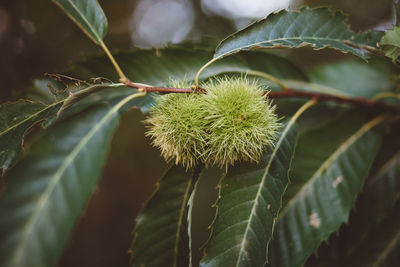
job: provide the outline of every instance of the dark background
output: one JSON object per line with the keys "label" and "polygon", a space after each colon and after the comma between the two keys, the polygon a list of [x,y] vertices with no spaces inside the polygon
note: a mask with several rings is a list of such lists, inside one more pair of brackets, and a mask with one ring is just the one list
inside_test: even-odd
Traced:
{"label": "dark background", "polygon": [[[144,135],[143,115],[135,109],[123,115],[120,125],[112,141],[112,149],[103,176],[74,232],[69,245],[60,263],[61,267],[78,266],[128,266],[129,255],[127,251],[132,238],[130,234],[134,226],[134,219],[143,204],[154,189],[155,182],[162,174],[166,166],[156,150],[150,146],[149,141]],[[42,77],[45,72],[60,73],[73,63],[91,55],[103,53],[49,0],[0,0],[0,98],[1,102],[18,98],[21,93],[32,84],[33,78]],[[101,0],[100,2],[108,18],[109,28],[105,41],[111,49],[130,49],[136,46],[145,48],[162,47],[168,43],[203,42],[213,47],[228,34],[233,32],[260,16],[260,8],[256,6],[260,1],[242,0],[253,8],[244,11],[239,3],[235,8],[236,1],[230,1],[230,9],[217,1],[175,0]],[[334,2],[336,8],[340,8],[350,14],[350,21],[353,29],[358,30],[372,28],[383,29],[389,27],[394,19],[391,0],[357,0],[349,1],[309,0],[304,3],[311,5],[328,5]],[[311,50],[305,48],[288,55],[300,66],[318,62],[315,56],[308,60]],[[210,217],[198,215],[199,220],[197,227],[205,228]],[[320,60],[328,56],[335,60],[337,52],[321,52],[318,56]],[[209,207],[213,200],[213,193],[210,189],[210,194],[203,197],[207,199],[205,208]],[[296,0],[291,3],[290,8],[296,8],[303,3]],[[212,189],[216,181],[211,180],[205,186]],[[285,1],[277,0],[281,6],[288,5]]]}

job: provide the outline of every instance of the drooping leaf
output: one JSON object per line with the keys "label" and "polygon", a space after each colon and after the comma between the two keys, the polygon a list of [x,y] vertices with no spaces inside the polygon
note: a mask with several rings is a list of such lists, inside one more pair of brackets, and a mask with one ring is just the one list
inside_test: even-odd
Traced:
{"label": "drooping leaf", "polygon": [[91,193],[95,187],[108,151],[110,139],[119,119],[120,112],[135,105],[131,100],[143,94],[135,94],[95,106],[85,112],[62,121],[50,128],[33,146],[25,158],[14,168],[9,173],[5,193],[1,196],[0,207],[0,266],[15,267],[27,266],[34,267],[40,267],[55,266],[66,244],[74,224],[81,214]]}
{"label": "drooping leaf", "polygon": [[267,248],[272,235],[273,227],[281,205],[281,198],[288,184],[288,174],[292,158],[297,141],[297,133],[294,117],[289,122],[282,127],[280,136],[274,148],[266,152],[258,164],[240,164],[230,169],[222,179],[219,185],[220,190],[219,199],[216,204],[217,210],[216,218],[212,225],[211,237],[205,249],[205,255],[200,266],[264,266],[267,258]]}
{"label": "drooping leaf", "polygon": [[61,107],[61,102],[56,102],[49,105],[45,105],[39,102],[34,102],[21,100],[14,103],[6,103],[0,106],[0,169],[6,170],[15,163],[22,149],[22,142],[27,131],[39,122],[45,122],[45,124],[50,124],[55,119],[57,111]]}
{"label": "drooping leaf", "polygon": [[[356,242],[356,244],[351,244],[353,240],[354,235],[348,238],[349,244],[342,243],[335,244],[336,253],[330,257],[323,256],[316,259],[314,261],[310,266],[324,266],[328,267],[339,266],[354,266],[377,267],[387,267],[398,266],[400,263],[400,234],[399,230],[400,218],[400,214],[398,211],[400,207],[400,203],[397,201],[397,205],[389,212],[387,217],[377,225],[375,225],[365,237],[362,242]],[[353,247],[350,252],[344,250],[349,247]],[[356,225],[351,229],[357,229]],[[345,245],[344,249],[339,246]]]}
{"label": "drooping leaf", "polygon": [[102,9],[97,0],[87,0],[83,1],[79,0],[51,0],[56,4],[65,12],[90,39],[97,44],[103,43],[103,38],[107,31],[107,19]]}
{"label": "drooping leaf", "polygon": [[[339,145],[323,162],[319,167],[289,199],[283,209],[278,220],[274,240],[271,245],[270,265],[275,267],[284,266],[302,266],[310,255],[316,251],[322,241],[326,241],[330,234],[338,230],[342,223],[347,222],[350,211],[354,205],[356,196],[359,193],[380,145],[380,137],[371,131],[372,127],[383,121],[381,116],[363,125],[363,126]],[[316,144],[311,149],[317,149]]]}
{"label": "drooping leaf", "polygon": [[336,49],[346,53],[349,52],[364,59],[368,57],[362,47],[367,47],[376,48],[376,43],[381,39],[381,34],[369,32],[357,34],[351,31],[346,22],[346,17],[340,13],[333,14],[331,10],[327,8],[321,8],[311,9],[306,7],[298,11],[282,11],[272,14],[265,18],[228,37],[217,47],[214,58],[220,58],[240,51],[261,48],[279,48],[284,47],[293,48],[305,46],[310,46],[315,49],[330,48]]}
{"label": "drooping leaf", "polygon": [[189,244],[191,263],[190,267],[198,265],[202,256],[202,250],[209,237],[210,231],[210,227],[209,227],[215,216],[215,202],[219,191],[217,186],[220,178],[224,172],[226,171],[215,166],[204,169],[197,180],[194,188],[188,202],[188,228]]}
{"label": "drooping leaf", "polygon": [[[68,93],[72,96],[85,94],[89,89],[94,87],[109,88],[116,87],[111,84],[105,84],[101,85],[73,86],[68,87],[68,90],[61,90],[67,92],[65,95],[58,95],[54,101],[48,104],[27,100],[20,100],[14,103],[12,102],[3,104],[0,108],[0,168],[7,170],[16,162],[21,151],[25,135],[30,129],[42,121],[42,125],[46,128],[56,121],[58,112],[64,108],[66,108],[64,104],[72,105],[69,100]],[[114,94],[103,95],[103,101],[112,99],[119,96]],[[133,93],[133,90],[123,90],[125,97]],[[84,108],[86,106],[80,105],[80,109],[76,110],[78,111]]]}
{"label": "drooping leaf", "polygon": [[344,112],[330,121],[324,118],[325,124],[319,124],[316,128],[308,127],[307,116],[309,114],[316,116],[314,110],[319,113],[324,113],[317,105],[315,108],[302,116],[298,122],[301,132],[292,165],[291,176],[291,182],[283,198],[283,207],[287,204],[301,189],[326,160],[342,144],[367,121],[366,116],[361,112],[356,112],[352,110]]}
{"label": "drooping leaf", "polygon": [[[331,238],[329,244],[320,248],[319,253],[318,262],[323,262],[327,261],[336,262],[336,258],[341,262],[354,262],[363,247],[368,247],[370,251],[381,246],[375,242],[371,244],[370,240],[375,239],[382,240],[381,243],[385,244],[385,239],[393,241],[392,237],[397,235],[387,236],[386,226],[385,228],[386,221],[392,220],[394,215],[398,213],[395,204],[399,203],[400,191],[400,183],[398,178],[400,174],[400,153],[397,153],[382,166],[377,173],[372,176],[365,185],[364,190],[358,199],[355,210],[351,214],[349,222],[344,226],[340,230],[337,237]],[[374,262],[373,257],[368,257],[370,264]],[[377,249],[373,255],[379,255],[380,251]],[[375,232],[384,238],[377,238]],[[394,228],[388,232],[393,233]],[[364,262],[362,259],[358,262]],[[368,266],[364,263],[363,266]]]}
{"label": "drooping leaf", "polygon": [[132,256],[131,261],[132,266],[189,266],[189,254],[187,230],[187,203],[192,190],[194,181],[198,175],[200,169],[193,172],[186,172],[184,168],[180,166],[172,166],[167,172],[161,180],[155,193],[143,211],[138,215],[136,226],[134,230],[134,240],[131,247]]}
{"label": "drooping leaf", "polygon": [[393,30],[389,30],[385,32],[385,34],[381,40],[380,43],[381,46],[386,55],[387,56],[391,58],[393,62],[396,62],[398,58],[400,55],[400,28],[396,26],[394,26]]}

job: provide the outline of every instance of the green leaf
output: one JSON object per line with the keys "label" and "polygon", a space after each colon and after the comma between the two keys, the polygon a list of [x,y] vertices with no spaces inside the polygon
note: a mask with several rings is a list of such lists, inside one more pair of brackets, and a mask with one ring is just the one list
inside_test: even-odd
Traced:
{"label": "green leaf", "polygon": [[[340,240],[350,242],[346,244],[342,242],[335,245],[336,253],[329,258],[325,257],[320,257],[313,262],[315,265],[310,266],[354,266],[377,267],[385,267],[398,266],[400,263],[399,250],[400,252],[400,234],[399,230],[400,220],[400,214],[398,211],[400,207],[399,201],[396,206],[391,210],[386,218],[381,222],[373,227],[366,237],[364,237],[362,242],[357,242],[356,244],[352,244],[354,236],[353,234],[346,239]],[[344,250],[349,247],[352,247],[351,252]],[[356,229],[358,224],[350,229]],[[360,241],[358,236],[356,241]]]}
{"label": "green leaf", "polygon": [[219,197],[216,205],[217,209],[217,214],[213,224],[211,238],[205,250],[205,255],[200,266],[264,266],[267,259],[267,247],[272,235],[273,227],[281,205],[281,198],[288,184],[288,174],[292,158],[297,141],[297,130],[295,124],[296,117],[294,117],[282,127],[280,136],[274,148],[265,153],[258,164],[240,164],[230,169],[226,175],[221,179]]}
{"label": "green leaf", "polygon": [[187,228],[186,217],[187,219],[187,203],[192,190],[194,181],[198,177],[199,170],[189,173],[181,166],[172,166],[167,172],[161,180],[156,191],[144,210],[138,215],[136,226],[134,230],[134,240],[131,247],[132,256],[131,261],[132,266],[188,266],[189,260]]}
{"label": "green leaf", "polygon": [[227,38],[217,47],[214,58],[220,58],[240,51],[261,48],[279,48],[283,47],[294,48],[306,46],[310,46],[316,50],[321,49],[326,47],[336,49],[346,53],[349,52],[362,58],[366,59],[368,57],[362,47],[376,48],[376,44],[381,37],[381,33],[363,33],[357,34],[351,31],[345,22],[346,18],[342,13],[337,13],[333,14],[331,10],[327,8],[321,8],[311,9],[306,7],[298,11],[294,11],[290,12],[285,10],[278,13],[274,13],[263,19],[232,35]]}
{"label": "green leaf", "polygon": [[192,243],[193,243],[192,237],[193,219],[193,211],[195,199],[196,195],[198,191],[198,186],[200,178],[200,176],[195,183],[193,189],[187,202],[187,229],[189,253],[189,264],[187,264],[191,267],[193,266],[193,247]]}
{"label": "green leaf", "polygon": [[[141,50],[133,52],[121,52],[114,55],[116,59],[125,71],[128,77],[136,82],[149,84],[155,86],[164,86],[168,84],[170,78],[174,79],[192,81],[198,71],[212,56],[212,51],[174,48],[167,48],[169,49],[160,50],[158,55],[154,50]],[[242,54],[227,58],[217,62],[205,70],[202,74],[201,79],[206,79],[212,76],[228,73],[245,72],[252,70],[262,71],[283,79],[308,80],[304,72],[287,59],[262,52],[247,52]],[[66,75],[85,80],[96,77],[105,77],[111,80],[119,78],[113,72],[111,67],[108,62],[105,56],[93,57],[84,62],[76,63]]]}
{"label": "green leaf", "polygon": [[215,216],[215,201],[219,191],[217,186],[220,178],[225,171],[215,166],[213,167],[205,168],[201,173],[196,182],[188,202],[188,227],[189,245],[191,261],[190,267],[198,265],[202,256],[202,250],[209,237],[210,231],[210,227],[209,227]]}
{"label": "green leaf", "polygon": [[[367,64],[360,59],[349,59],[338,61],[316,66],[307,73],[310,78],[310,82],[316,85],[320,85],[334,88],[346,96],[355,97],[362,97],[371,98],[379,93],[393,91],[396,87],[392,77],[396,72],[391,63],[374,58]],[[357,82],[354,82],[354,77],[357,77]]]}
{"label": "green leaf", "polygon": [[[124,69],[129,78],[139,83],[143,83],[155,86],[169,86],[170,79],[193,81],[198,70],[212,56],[212,52],[209,51],[172,48],[171,49],[159,50],[160,54],[156,54],[155,51],[147,50],[132,52],[122,52],[115,55],[116,59]],[[217,62],[204,71],[201,78],[205,80],[213,76],[255,70],[267,72],[279,78],[290,79],[306,80],[307,76],[298,68],[289,61],[281,57],[276,56],[261,52],[249,52],[227,58]],[[114,73],[112,68],[109,64],[105,56],[91,58],[84,62],[79,63],[73,66],[66,74],[69,76],[78,78],[82,80],[87,80],[96,77],[106,77],[107,79],[114,80],[118,78]],[[92,94],[83,101],[88,105],[104,101],[113,96],[108,94],[112,91],[113,95],[119,94],[123,95],[132,91],[123,91],[121,87],[115,90],[102,90],[101,92]],[[147,105],[141,105],[141,111],[146,112],[153,102],[153,95],[149,94],[141,101],[147,101]]]}
{"label": "green leaf", "polygon": [[389,30],[385,32],[385,34],[381,40],[380,43],[381,47],[382,45],[382,50],[384,51],[386,56],[391,58],[393,62],[396,62],[398,58],[400,55],[400,28],[396,26],[394,26],[393,30]]}
{"label": "green leaf", "polygon": [[87,0],[83,1],[79,0],[51,0],[56,4],[65,12],[90,39],[97,44],[103,43],[103,38],[107,31],[107,19],[102,9],[97,0]]}
{"label": "green leaf", "polygon": [[291,178],[291,182],[283,198],[283,207],[300,191],[303,186],[320,167],[337,149],[343,143],[366,122],[366,116],[361,112],[356,112],[351,110],[343,113],[338,116],[329,113],[327,115],[335,118],[331,120],[323,117],[319,120],[324,120],[325,124],[320,124],[315,127],[308,127],[307,115],[313,115],[312,119],[319,114],[323,114],[324,111],[319,104],[301,117],[298,122],[300,130],[302,130],[296,150],[292,165],[292,169],[290,174]]}
{"label": "green leaf", "polygon": [[[398,178],[400,174],[400,153],[397,153],[382,166],[377,173],[372,176],[365,185],[364,190],[357,201],[356,208],[346,226],[342,227],[337,238],[329,242],[329,246],[324,247],[325,250],[335,251],[334,256],[329,253],[324,253],[318,260],[327,260],[332,261],[337,258],[344,262],[351,261],[366,243],[369,244],[369,240],[374,237],[376,232],[384,236],[386,232],[381,224],[387,224],[383,221],[391,220],[394,213],[398,213],[398,209],[393,209],[396,203],[399,203],[400,193],[400,182]],[[372,248],[377,244],[367,246]]]}
{"label": "green leaf", "polygon": [[[354,205],[355,199],[361,188],[380,145],[380,136],[370,131],[373,127],[382,121],[384,117],[379,117],[362,126],[359,130],[342,142],[322,163],[317,170],[313,172],[296,193],[292,195],[280,214],[276,228],[276,236],[271,245],[270,265],[275,267],[282,266],[302,266],[310,255],[316,251],[322,241],[326,241],[330,234],[338,230],[342,223],[347,222],[350,211]],[[307,149],[314,149],[318,154],[318,143]],[[294,181],[297,176],[293,176]]]}
{"label": "green leaf", "polygon": [[61,105],[61,102],[56,102],[50,105],[45,105],[39,102],[34,102],[22,100],[14,103],[6,103],[0,106],[0,169],[6,170],[15,163],[22,149],[22,142],[26,133],[35,125],[45,121],[45,125],[50,124],[55,118],[57,112]]}
{"label": "green leaf", "polygon": [[85,112],[56,124],[52,127],[34,144],[26,157],[14,168],[9,173],[6,188],[0,202],[0,267],[18,267],[22,266],[39,267],[55,266],[67,242],[71,231],[76,221],[81,214],[91,193],[95,186],[108,151],[110,140],[119,120],[120,112],[134,105],[130,100],[144,94],[136,94],[96,106]]}

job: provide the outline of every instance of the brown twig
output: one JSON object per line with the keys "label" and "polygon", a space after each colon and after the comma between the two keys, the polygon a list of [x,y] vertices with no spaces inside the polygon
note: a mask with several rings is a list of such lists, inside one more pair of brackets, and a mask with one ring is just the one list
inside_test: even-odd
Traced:
{"label": "brown twig", "polygon": [[198,88],[194,86],[191,88],[178,88],[160,87],[144,86],[140,84],[134,83],[128,80],[129,81],[123,82],[126,86],[138,89],[139,92],[151,92],[170,93],[190,93],[199,92],[204,93],[208,92],[206,90],[202,88]]}
{"label": "brown twig", "polygon": [[[267,93],[269,98],[277,99],[282,98],[295,98],[314,99],[319,102],[324,102],[329,101],[339,103],[351,104],[352,105],[370,108],[374,108],[394,113],[400,113],[400,105],[395,105],[383,102],[378,101],[374,101],[364,98],[355,98],[312,92],[301,91],[288,88],[287,90],[278,92],[274,91]],[[173,93],[192,93],[196,92],[207,93],[206,89],[194,86],[191,88],[178,88],[158,87],[144,86],[140,84],[133,83],[129,80],[125,82],[126,86],[135,88],[142,92],[150,92]]]}
{"label": "brown twig", "polygon": [[268,95],[269,98],[299,98],[314,99],[319,102],[329,101],[333,102],[350,104],[363,107],[371,108],[375,108],[395,113],[400,113],[400,105],[395,105],[383,102],[376,101],[372,101],[368,99],[364,98],[353,98],[341,96],[332,95],[328,94],[311,92],[300,91],[292,89],[285,91],[273,92],[269,92]]}

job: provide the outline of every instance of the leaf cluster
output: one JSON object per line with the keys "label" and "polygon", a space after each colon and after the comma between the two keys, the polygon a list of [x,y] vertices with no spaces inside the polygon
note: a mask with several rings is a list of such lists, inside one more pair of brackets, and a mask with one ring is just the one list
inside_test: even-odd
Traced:
{"label": "leaf cluster", "polygon": [[[343,14],[326,8],[303,8],[297,11],[282,11],[271,14],[223,40],[214,52],[192,48],[175,47],[157,51],[147,50],[126,51],[112,55],[103,40],[107,27],[107,20],[97,0],[53,0],[107,54],[80,62],[60,77],[74,77],[74,81],[84,81],[94,77],[111,77],[114,82],[64,88],[47,79],[37,80],[28,95],[43,95],[49,82],[61,95],[7,103],[0,106],[0,165],[5,175],[5,189],[0,198],[0,266],[15,267],[25,266],[40,267],[56,266],[99,179],[110,149],[112,137],[124,112],[134,107],[148,113],[149,135],[167,161],[173,160],[186,166],[173,166],[167,169],[150,200],[137,217],[132,248],[132,266],[269,266],[273,267],[320,266],[400,266],[399,208],[400,204],[400,140],[399,113],[388,113],[370,106],[352,104],[373,102],[400,107],[398,85],[399,27],[383,32],[371,31],[356,33],[351,30]],[[127,76],[146,87],[159,86],[188,87],[193,81],[197,86],[200,79],[207,93],[153,95],[139,92],[127,84]],[[204,197],[213,192],[217,180],[217,195],[209,199],[215,202],[209,231],[196,228],[196,220],[204,216]],[[269,88],[269,95],[285,95],[281,89],[311,93],[316,97],[306,102],[292,97],[271,100],[262,88]],[[345,97],[353,101],[321,103],[321,94]],[[344,53],[333,62],[321,57],[323,48],[335,49],[333,56]],[[303,51],[311,52],[310,61],[319,61],[319,65],[310,66],[304,62]],[[196,236],[209,236],[207,243],[199,251]],[[43,126],[32,139],[25,139],[26,135],[37,125]],[[279,48],[280,56],[256,49],[271,50]],[[298,52],[282,54],[282,48]],[[212,165],[230,167],[222,171]],[[212,186],[204,187],[205,181],[213,181]],[[309,50],[296,49],[307,45]]]}

